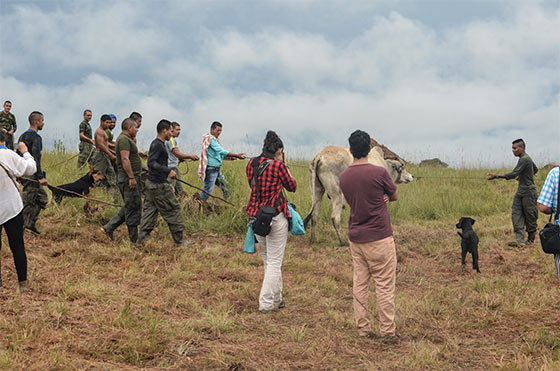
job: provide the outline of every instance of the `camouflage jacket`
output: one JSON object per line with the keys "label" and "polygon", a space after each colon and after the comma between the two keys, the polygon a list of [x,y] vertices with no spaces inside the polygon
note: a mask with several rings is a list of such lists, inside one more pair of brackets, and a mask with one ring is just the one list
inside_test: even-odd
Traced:
{"label": "camouflage jacket", "polygon": [[4,111],[0,111],[0,129],[12,130],[16,131],[17,130],[17,126],[15,116],[11,113],[7,113],[7,115]]}

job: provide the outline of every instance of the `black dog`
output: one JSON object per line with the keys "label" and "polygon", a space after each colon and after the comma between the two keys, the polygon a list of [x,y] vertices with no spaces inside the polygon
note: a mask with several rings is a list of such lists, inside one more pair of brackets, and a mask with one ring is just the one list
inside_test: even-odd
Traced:
{"label": "black dog", "polygon": [[465,266],[465,260],[467,252],[469,252],[472,254],[473,264],[473,269],[480,273],[478,262],[478,244],[479,240],[477,234],[472,228],[472,226],[475,222],[475,220],[469,217],[461,217],[459,221],[456,225],[456,228],[461,228],[463,233],[458,232],[459,236],[463,239],[461,240],[462,254],[462,265]]}
{"label": "black dog", "polygon": [[[89,194],[89,189],[93,186],[95,182],[104,178],[102,174],[98,170],[92,169],[85,175],[79,179],[72,183],[65,184],[58,186],[54,187],[48,184],[48,187],[52,193],[54,199],[57,204],[61,203],[64,197],[80,197],[76,194],[85,195]],[[63,190],[72,191],[70,192],[66,192]]]}

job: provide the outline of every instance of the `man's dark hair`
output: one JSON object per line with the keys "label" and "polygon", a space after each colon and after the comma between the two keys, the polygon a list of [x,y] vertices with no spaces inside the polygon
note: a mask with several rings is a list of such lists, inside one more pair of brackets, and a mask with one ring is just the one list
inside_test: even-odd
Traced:
{"label": "man's dark hair", "polygon": [[171,127],[171,123],[169,120],[163,119],[161,120],[160,120],[156,127],[157,131],[158,134],[162,132],[166,129],[170,129]]}
{"label": "man's dark hair", "polygon": [[180,124],[176,122],[171,122],[171,126],[174,128],[176,127],[180,127]]}
{"label": "man's dark hair", "polygon": [[29,115],[28,120],[31,125],[32,125],[42,117],[44,115],[40,112],[38,111],[34,111]]}
{"label": "man's dark hair", "polygon": [[211,125],[211,130],[215,129],[217,127],[223,127],[223,126],[220,122],[216,121],[214,121]]}
{"label": "man's dark hair", "polygon": [[112,121],[111,117],[107,114],[103,114],[101,117],[100,121],[103,122],[108,121]]}
{"label": "man's dark hair", "polygon": [[84,115],[89,112],[91,113],[93,112],[89,109],[85,109],[83,113],[83,115]]}
{"label": "man's dark hair", "polygon": [[349,136],[348,141],[350,146],[350,150],[354,158],[359,159],[367,156],[370,151],[371,147],[371,141],[370,136],[367,132],[360,130],[356,130]]}
{"label": "man's dark hair", "polygon": [[130,118],[125,118],[127,119],[124,119],[121,125],[121,129],[124,131],[129,129],[132,125],[136,125],[136,121]]}
{"label": "man's dark hair", "polygon": [[284,148],[283,142],[282,141],[278,135],[273,131],[268,131],[264,140],[263,147],[262,149],[263,153],[275,154],[278,149],[283,148]]}
{"label": "man's dark hair", "polygon": [[12,104],[12,102],[8,100],[7,99],[4,103],[4,105],[8,103],[11,104]]}
{"label": "man's dark hair", "polygon": [[517,144],[521,146],[523,148],[525,148],[525,143],[523,139],[519,138],[520,139],[517,139],[513,141],[512,140],[512,144]]}
{"label": "man's dark hair", "polygon": [[142,115],[140,113],[136,112],[132,112],[129,117],[130,118],[134,120],[135,121],[136,121],[140,118],[142,118]]}
{"label": "man's dark hair", "polygon": [[5,132],[1,130],[0,131],[0,142],[5,143],[8,139],[8,134]]}

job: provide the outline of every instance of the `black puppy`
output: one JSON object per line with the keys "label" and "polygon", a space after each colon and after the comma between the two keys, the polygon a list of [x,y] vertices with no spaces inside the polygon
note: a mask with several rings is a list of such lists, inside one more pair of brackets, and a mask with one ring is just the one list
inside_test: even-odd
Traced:
{"label": "black puppy", "polygon": [[478,262],[478,244],[479,240],[477,234],[472,228],[472,226],[475,222],[475,220],[469,217],[461,217],[459,221],[456,225],[456,228],[461,228],[463,233],[458,232],[459,236],[463,239],[461,240],[462,254],[462,265],[465,266],[465,260],[467,252],[469,252],[472,254],[473,264],[473,269],[480,273]]}
{"label": "black puppy", "polygon": [[[85,175],[79,179],[72,183],[65,184],[61,185],[56,188],[48,184],[48,187],[52,193],[54,199],[57,204],[61,203],[64,197],[80,197],[74,193],[85,195],[89,194],[89,189],[95,184],[93,183],[97,181],[104,178],[101,172],[94,169],[92,169]],[[72,191],[70,192],[66,192],[63,190]]]}

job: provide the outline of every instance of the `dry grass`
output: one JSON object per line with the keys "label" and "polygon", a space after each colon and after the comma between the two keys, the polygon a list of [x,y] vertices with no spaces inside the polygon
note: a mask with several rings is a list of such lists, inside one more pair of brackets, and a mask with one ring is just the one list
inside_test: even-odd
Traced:
{"label": "dry grass", "polygon": [[[346,369],[464,369],[553,370],[560,369],[560,292],[551,257],[543,254],[538,246],[515,250],[503,244],[512,237],[508,209],[476,215],[475,228],[480,238],[480,274],[461,268],[459,238],[455,232],[455,216],[437,214],[435,218],[395,218],[394,227],[398,253],[397,292],[397,325],[403,339],[398,345],[383,345],[380,341],[359,339],[353,321],[351,287],[353,279],[349,249],[336,246],[336,236],[322,214],[319,243],[310,247],[307,240],[290,236],[283,267],[286,309],[264,316],[257,311],[262,269],[259,256],[242,254],[243,233],[239,231],[238,210],[224,210],[220,215],[207,217],[192,201],[185,201],[190,237],[198,243],[194,248],[173,248],[168,230],[163,224],[143,249],[128,244],[125,229],[116,231],[116,242],[108,241],[98,227],[116,211],[104,206],[84,217],[82,200],[65,200],[62,206],[49,205],[38,225],[44,233],[39,237],[26,235],[31,293],[19,295],[9,249],[2,250],[4,288],[0,292],[0,367],[6,369],[228,369],[233,370]],[[213,234],[199,226],[205,222],[221,226]],[[308,197],[308,190],[300,184],[304,197]],[[423,185],[408,185],[410,192]]]}

